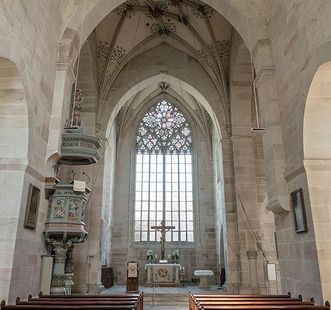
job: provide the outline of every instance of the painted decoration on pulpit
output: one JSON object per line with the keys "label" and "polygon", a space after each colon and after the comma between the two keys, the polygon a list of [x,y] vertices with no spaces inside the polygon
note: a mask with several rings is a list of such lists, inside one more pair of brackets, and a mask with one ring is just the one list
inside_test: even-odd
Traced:
{"label": "painted decoration on pulpit", "polygon": [[31,184],[30,184],[27,203],[26,211],[25,216],[24,227],[27,228],[34,230],[36,227],[38,211],[39,202],[40,198],[40,189],[35,186]]}
{"label": "painted decoration on pulpit", "polygon": [[53,215],[54,219],[64,219],[66,214],[65,213],[65,200],[63,199],[59,199],[56,201],[56,205],[54,207],[54,213]]}
{"label": "painted decoration on pulpit", "polygon": [[68,220],[78,220],[78,216],[80,215],[80,200],[71,200],[69,203]]}

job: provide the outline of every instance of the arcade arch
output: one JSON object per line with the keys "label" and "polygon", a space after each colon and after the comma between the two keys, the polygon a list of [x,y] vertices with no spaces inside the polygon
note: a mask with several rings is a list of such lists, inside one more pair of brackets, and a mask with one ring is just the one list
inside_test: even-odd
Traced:
{"label": "arcade arch", "polygon": [[331,243],[331,237],[328,231],[331,221],[331,209],[330,205],[331,199],[331,144],[330,140],[331,130],[330,122],[331,114],[331,60],[321,64],[317,69],[310,86],[307,98],[304,116],[303,129],[304,165],[306,173],[309,196],[309,201],[311,210],[308,210],[308,227],[314,231],[316,243],[316,248],[322,291],[324,300],[330,298],[331,294],[331,281],[330,283],[331,273],[330,269],[331,261],[328,248]]}

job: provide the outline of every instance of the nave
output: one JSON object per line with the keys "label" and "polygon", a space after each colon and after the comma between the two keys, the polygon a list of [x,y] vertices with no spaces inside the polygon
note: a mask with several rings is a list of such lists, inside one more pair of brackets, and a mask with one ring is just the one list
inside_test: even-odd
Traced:
{"label": "nave", "polygon": [[0,0],[0,299],[12,306],[18,296],[23,302],[29,294],[74,295],[99,294],[107,286],[101,274],[105,269],[112,270],[114,286],[127,284],[128,264],[135,264],[136,284],[142,287],[152,283],[179,285],[181,272],[185,270],[185,283],[193,285],[195,275],[202,271],[214,285],[223,273],[228,294],[286,294],[289,290],[295,298],[300,294],[308,304],[313,297],[318,306],[331,299],[331,39],[331,0]]}

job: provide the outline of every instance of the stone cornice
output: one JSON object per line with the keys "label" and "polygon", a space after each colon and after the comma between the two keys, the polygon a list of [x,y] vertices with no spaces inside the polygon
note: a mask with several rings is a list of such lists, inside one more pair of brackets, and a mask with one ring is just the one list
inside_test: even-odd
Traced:
{"label": "stone cornice", "polygon": [[302,174],[306,173],[305,172],[305,168],[303,165],[299,167],[292,171],[288,173],[285,177],[286,182],[290,182],[291,181]]}

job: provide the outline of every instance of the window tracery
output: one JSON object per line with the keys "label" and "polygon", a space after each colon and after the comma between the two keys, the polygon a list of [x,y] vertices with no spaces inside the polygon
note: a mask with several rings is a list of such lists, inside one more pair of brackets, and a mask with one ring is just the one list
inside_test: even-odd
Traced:
{"label": "window tracery", "polygon": [[166,235],[166,241],[194,241],[193,218],[192,171],[192,141],[191,128],[183,114],[177,108],[167,101],[161,101],[152,107],[144,116],[138,127],[136,145],[136,171],[135,194],[135,214],[134,241],[158,241],[161,233],[151,229],[151,226],[159,225],[162,219],[168,225],[175,226],[175,229]]}

